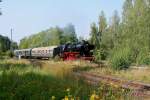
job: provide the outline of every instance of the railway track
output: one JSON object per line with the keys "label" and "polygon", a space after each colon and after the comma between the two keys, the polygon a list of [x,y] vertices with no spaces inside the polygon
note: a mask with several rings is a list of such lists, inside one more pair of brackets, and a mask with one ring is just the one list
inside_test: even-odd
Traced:
{"label": "railway track", "polygon": [[95,85],[99,85],[100,83],[100,82],[110,85],[112,84],[117,85],[122,88],[127,89],[129,89],[134,92],[132,93],[134,96],[138,96],[142,97],[140,96],[146,97],[150,97],[150,84],[146,84],[138,82],[133,81],[125,80],[119,78],[115,78],[111,76],[106,76],[94,74],[86,72],[80,72],[76,71],[78,72],[73,72],[73,73],[75,76],[76,77],[82,78],[83,79],[90,84]]}

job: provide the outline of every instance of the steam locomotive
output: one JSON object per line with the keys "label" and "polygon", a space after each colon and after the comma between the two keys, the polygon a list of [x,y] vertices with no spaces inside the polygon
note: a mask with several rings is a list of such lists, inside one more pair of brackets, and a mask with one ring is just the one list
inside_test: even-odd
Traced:
{"label": "steam locomotive", "polygon": [[92,60],[94,59],[92,51],[93,51],[94,47],[95,46],[91,44],[87,41],[82,40],[84,41],[80,42],[74,43],[67,43],[63,45],[57,46],[44,47],[32,48],[26,49],[16,50],[14,51],[14,55],[17,57],[26,58],[30,58],[34,59],[33,58],[37,59],[38,58],[42,59],[45,58],[49,59],[50,58],[54,58],[58,57],[64,60],[74,60],[81,59],[88,60]]}

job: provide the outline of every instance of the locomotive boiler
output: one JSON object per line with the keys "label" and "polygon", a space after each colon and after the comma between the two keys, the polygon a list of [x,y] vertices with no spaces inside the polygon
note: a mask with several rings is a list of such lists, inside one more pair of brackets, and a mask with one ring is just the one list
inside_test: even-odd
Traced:
{"label": "locomotive boiler", "polygon": [[63,58],[63,60],[72,60],[81,59],[88,60],[92,60],[94,59],[92,50],[94,49],[94,45],[93,45],[88,42],[83,40],[82,42],[73,43],[69,43],[62,45],[61,45],[56,48],[54,48],[54,50],[53,57],[58,56],[61,58]]}

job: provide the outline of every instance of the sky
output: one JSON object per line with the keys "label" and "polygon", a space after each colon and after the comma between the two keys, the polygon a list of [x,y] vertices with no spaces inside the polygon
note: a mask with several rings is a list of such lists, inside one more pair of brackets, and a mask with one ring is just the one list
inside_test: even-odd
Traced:
{"label": "sky", "polygon": [[90,25],[93,21],[94,22],[98,23],[98,15],[99,17],[101,11],[103,10],[108,21],[108,23],[110,18],[113,14],[114,10],[117,10],[121,17],[123,2],[124,4],[124,0],[1,0],[4,1],[0,3],[0,7],[3,14],[0,17],[0,34],[6,36],[10,37],[10,33],[11,27],[13,30],[13,40],[19,43],[20,39],[21,39],[26,36],[31,36],[29,35],[34,34],[47,29],[51,27],[55,27],[56,25],[62,27],[66,26],[68,23],[72,23],[75,27],[77,35],[80,36],[84,37],[85,39],[89,37],[90,29]]}

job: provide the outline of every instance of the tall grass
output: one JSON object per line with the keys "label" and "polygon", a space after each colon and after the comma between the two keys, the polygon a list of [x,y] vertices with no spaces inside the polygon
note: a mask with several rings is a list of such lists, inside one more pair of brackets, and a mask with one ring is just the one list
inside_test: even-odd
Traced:
{"label": "tall grass", "polygon": [[[4,60],[0,62],[0,100],[51,100],[51,97],[55,97],[55,100],[61,100],[65,97],[70,96],[73,98],[78,98],[78,100],[96,100],[92,98],[98,97],[98,99],[97,100],[103,99],[101,100],[116,100],[125,99],[125,96],[127,93],[122,92],[122,89],[117,87],[113,88],[110,86],[103,84],[101,84],[97,86],[92,86],[84,82],[83,79],[78,78],[74,78],[71,74],[73,62],[55,62],[51,61],[45,62],[41,62],[43,66],[34,66],[37,64],[32,64],[31,62],[24,60],[17,61],[15,60]],[[70,90],[68,96],[68,89]],[[68,66],[72,66],[71,68]],[[96,90],[95,91],[95,92],[92,91]],[[127,92],[126,89],[125,92]]]}
{"label": "tall grass", "polygon": [[113,69],[118,70],[126,69],[129,68],[129,67],[132,62],[132,52],[130,48],[119,48],[119,49],[114,51],[110,58],[110,65]]}
{"label": "tall grass", "polygon": [[82,100],[86,100],[89,96],[90,92],[92,89],[93,88],[81,81],[72,79],[73,77],[67,75],[62,77],[55,77],[47,72],[50,72],[48,71],[42,70],[41,68],[37,66],[38,67],[33,66],[27,62],[21,61],[22,62],[16,61],[17,62],[7,61],[4,61],[0,62],[0,100],[23,100],[21,99],[28,100],[50,100],[51,97],[54,96],[56,97],[56,100],[60,100],[66,95],[66,91],[64,91],[68,88],[71,88],[71,93],[75,96],[79,96]]}
{"label": "tall grass", "polygon": [[112,69],[109,67],[99,68],[95,68],[88,70],[88,72],[102,75],[107,75],[120,78],[123,79],[137,81],[147,83],[149,84],[150,82],[150,76],[149,78],[150,74],[150,69],[149,67],[145,68],[138,68],[140,69],[136,68],[132,68],[135,66],[130,66],[132,67],[126,70],[117,70],[117,71]]}

